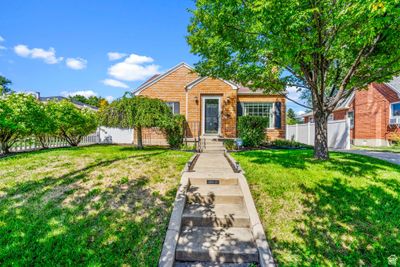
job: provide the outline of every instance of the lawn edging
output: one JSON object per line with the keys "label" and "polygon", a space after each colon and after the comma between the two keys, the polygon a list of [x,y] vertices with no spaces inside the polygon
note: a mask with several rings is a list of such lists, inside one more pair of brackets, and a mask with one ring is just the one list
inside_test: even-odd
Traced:
{"label": "lawn edging", "polygon": [[189,186],[189,177],[188,175],[197,159],[200,154],[196,153],[191,158],[186,164],[181,174],[182,175],[173,206],[173,210],[171,214],[169,223],[160,257],[158,266],[163,267],[173,267],[175,262],[175,252],[181,228],[181,219],[185,205],[186,201],[186,193]]}
{"label": "lawn edging", "polygon": [[250,228],[254,237],[259,255],[259,263],[261,267],[273,267],[277,266],[272,254],[270,247],[265,234],[263,226],[260,219],[253,199],[247,181],[246,177],[244,175],[244,171],[241,169],[239,164],[230,154],[226,152],[225,155],[231,166],[235,166],[234,170],[237,174],[239,185],[242,191],[244,200],[250,219]]}

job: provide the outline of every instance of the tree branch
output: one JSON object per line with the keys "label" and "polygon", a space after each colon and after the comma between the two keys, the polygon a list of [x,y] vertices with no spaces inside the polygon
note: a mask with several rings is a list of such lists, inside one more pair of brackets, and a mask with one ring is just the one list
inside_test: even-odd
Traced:
{"label": "tree branch", "polygon": [[312,107],[307,106],[296,101],[286,96],[288,95],[284,93],[280,93],[282,94],[278,94],[284,97],[288,100],[298,105],[307,109],[312,109]]}

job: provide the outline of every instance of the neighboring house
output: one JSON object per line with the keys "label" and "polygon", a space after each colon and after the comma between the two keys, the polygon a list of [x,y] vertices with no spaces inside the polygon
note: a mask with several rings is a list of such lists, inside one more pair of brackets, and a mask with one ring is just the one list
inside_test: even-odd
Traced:
{"label": "neighboring house", "polygon": [[81,108],[87,108],[97,112],[98,108],[91,105],[86,104],[79,101],[73,100],[75,99],[70,99],[65,97],[59,96],[41,97],[39,93],[37,92],[34,93],[37,98],[38,99],[43,102],[52,101],[60,101],[66,99],[72,102],[76,107]]}
{"label": "neighboring house", "polygon": [[[285,98],[281,95],[266,95],[259,91],[255,93],[249,89],[225,80],[199,76],[194,69],[185,63],[181,63],[164,73],[152,77],[136,89],[134,93],[137,96],[146,96],[152,98],[157,98],[164,101],[170,106],[173,113],[184,115],[187,122],[186,133],[186,137],[193,138],[200,136],[217,136],[223,138],[235,138],[237,135],[237,125],[238,117],[244,115],[251,115],[264,116],[269,119],[269,126],[266,130],[266,134],[269,139],[285,138]],[[164,138],[162,134],[153,129],[146,129],[143,133],[144,139],[148,138],[160,141]]]}
{"label": "neighboring house", "polygon": [[[389,145],[391,138],[395,135],[400,134],[400,77],[396,77],[391,82],[382,84],[378,83],[373,83],[368,86],[367,90],[357,91],[339,105],[330,116],[330,120],[341,120],[349,118],[351,129],[350,136],[352,144],[360,146],[385,146]],[[303,115],[304,123],[313,122],[313,113],[308,113]]]}

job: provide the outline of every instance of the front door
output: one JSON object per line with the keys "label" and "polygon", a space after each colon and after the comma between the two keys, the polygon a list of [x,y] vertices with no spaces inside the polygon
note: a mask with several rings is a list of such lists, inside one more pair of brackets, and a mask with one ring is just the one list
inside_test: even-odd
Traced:
{"label": "front door", "polygon": [[204,133],[207,134],[218,134],[219,132],[219,98],[205,98],[204,101]]}

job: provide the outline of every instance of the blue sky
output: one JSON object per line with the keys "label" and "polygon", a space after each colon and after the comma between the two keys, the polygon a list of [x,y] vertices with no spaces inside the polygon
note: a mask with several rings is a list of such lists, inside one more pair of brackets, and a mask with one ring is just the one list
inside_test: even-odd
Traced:
{"label": "blue sky", "polygon": [[[151,75],[165,70],[183,61],[193,65],[197,58],[190,53],[190,49],[185,40],[190,14],[187,9],[193,7],[193,0],[176,0],[168,1],[162,0],[144,1],[112,0],[66,0],[62,1],[46,0],[3,0],[1,5],[0,28],[0,73],[13,81],[13,89],[20,91],[39,91],[42,96],[66,95],[78,92],[88,95],[94,94],[112,99],[122,96],[124,92],[135,88]],[[298,106],[288,103],[290,107],[301,110]]]}

